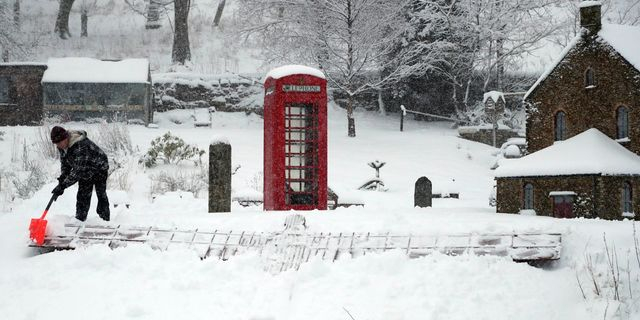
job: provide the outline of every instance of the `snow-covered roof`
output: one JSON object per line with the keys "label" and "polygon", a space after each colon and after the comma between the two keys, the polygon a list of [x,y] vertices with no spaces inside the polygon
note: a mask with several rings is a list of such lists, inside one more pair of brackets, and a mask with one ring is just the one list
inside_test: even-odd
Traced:
{"label": "snow-covered roof", "polygon": [[43,76],[42,83],[60,82],[71,83],[148,83],[149,67],[149,63],[147,59],[126,59],[118,61],[105,61],[91,58],[78,57],[68,58],[50,58],[47,63],[48,67]]}
{"label": "snow-covered roof", "polygon": [[494,102],[498,102],[499,98],[500,99],[504,102],[506,102],[504,96],[503,92],[497,91],[491,91],[484,93],[483,99],[483,103],[487,103],[486,102],[490,97]]}
{"label": "snow-covered roof", "polygon": [[300,65],[286,65],[279,67],[275,68],[268,72],[264,80],[270,78],[277,79],[291,75],[298,74],[305,74],[315,76],[320,78],[325,79],[325,76],[323,72],[317,69],[311,67]]}
{"label": "snow-covered roof", "polygon": [[[640,27],[636,26],[609,24],[603,24],[598,34],[600,40],[609,45],[638,70],[640,70],[640,40]],[[582,37],[581,33],[571,40],[569,44],[565,47],[558,57],[548,67],[524,96],[524,100],[537,88],[542,81],[544,81],[555,68],[576,45]],[[584,1],[587,2],[599,2],[597,1]]]}
{"label": "snow-covered roof", "polygon": [[592,128],[569,139],[557,142],[546,148],[519,159],[509,159],[501,160],[500,165],[495,172],[496,177],[554,176],[565,175],[592,174],[615,175],[640,175],[640,157],[619,144],[597,129]]}
{"label": "snow-covered roof", "polygon": [[602,5],[601,1],[583,1],[579,3],[578,7],[581,8],[596,6],[600,6]]}
{"label": "snow-covered roof", "polygon": [[598,34],[604,41],[610,45],[621,55],[638,70],[640,70],[640,27],[638,26],[607,24],[603,24],[601,29]]}

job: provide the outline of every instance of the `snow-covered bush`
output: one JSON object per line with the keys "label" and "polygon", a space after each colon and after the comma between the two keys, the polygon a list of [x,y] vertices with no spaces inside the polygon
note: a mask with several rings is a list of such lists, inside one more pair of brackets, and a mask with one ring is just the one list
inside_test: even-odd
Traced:
{"label": "snow-covered bush", "polygon": [[182,191],[187,191],[192,193],[196,197],[198,197],[199,193],[208,188],[208,173],[207,166],[198,166],[198,170],[191,171],[177,170],[161,171],[155,174],[150,174],[151,184],[151,195],[162,194],[167,192]]}
{"label": "snow-covered bush", "polygon": [[132,155],[134,152],[129,131],[127,127],[124,123],[107,123],[103,121],[98,127],[97,131],[92,133],[90,138],[104,150],[109,155],[115,156],[116,155]]}
{"label": "snow-covered bush", "polygon": [[634,221],[632,239],[635,247],[630,248],[625,252],[621,252],[612,241],[608,240],[605,234],[603,234],[603,247],[585,253],[584,260],[576,265],[576,280],[582,296],[586,300],[596,300],[605,301],[612,307],[604,313],[622,315],[621,319],[629,319],[629,314],[637,314],[640,310],[640,306],[637,302],[637,298],[640,294],[640,236]]}
{"label": "snow-covered bush", "polygon": [[116,189],[126,191],[130,191],[133,180],[133,176],[138,166],[136,158],[130,156],[128,157],[114,158],[112,163],[110,160],[110,172],[107,183],[109,189]]}
{"label": "snow-covered bush", "polygon": [[167,132],[163,136],[158,137],[151,141],[151,147],[143,157],[141,160],[147,167],[154,167],[158,161],[162,161],[165,164],[176,164],[184,160],[193,160],[197,163],[201,163],[201,157],[206,152],[194,146],[188,144],[182,139]]}
{"label": "snow-covered bush", "polygon": [[25,161],[26,168],[22,171],[6,171],[2,180],[10,182],[15,192],[19,198],[28,199],[46,183],[51,179],[47,174],[47,171],[41,162],[37,161]]}
{"label": "snow-covered bush", "polygon": [[46,158],[55,159],[59,159],[59,153],[56,146],[51,141],[50,135],[51,129],[49,124],[45,123],[40,127],[37,128],[37,132],[34,144],[35,144],[37,150],[41,150]]}

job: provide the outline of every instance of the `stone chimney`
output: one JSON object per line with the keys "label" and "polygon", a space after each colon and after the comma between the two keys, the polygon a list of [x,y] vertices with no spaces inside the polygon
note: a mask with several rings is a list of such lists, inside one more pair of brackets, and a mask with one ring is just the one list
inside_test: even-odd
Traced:
{"label": "stone chimney", "polygon": [[601,28],[601,1],[583,1],[579,3],[580,15],[580,26],[588,30],[589,34],[596,34]]}

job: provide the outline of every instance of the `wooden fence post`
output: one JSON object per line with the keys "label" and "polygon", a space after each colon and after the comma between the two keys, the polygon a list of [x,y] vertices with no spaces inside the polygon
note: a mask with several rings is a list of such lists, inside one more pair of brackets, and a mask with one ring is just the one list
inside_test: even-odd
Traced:
{"label": "wooden fence post", "polygon": [[209,149],[209,212],[231,212],[231,145],[226,141],[215,141],[210,144]]}
{"label": "wooden fence post", "polygon": [[406,109],[403,104],[400,106],[401,110],[401,116],[400,127],[400,131],[403,132],[403,128],[404,118],[406,114]]}

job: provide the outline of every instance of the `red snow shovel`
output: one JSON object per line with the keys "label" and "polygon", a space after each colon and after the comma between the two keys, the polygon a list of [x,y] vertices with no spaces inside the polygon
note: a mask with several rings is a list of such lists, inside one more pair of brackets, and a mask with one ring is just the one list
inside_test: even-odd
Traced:
{"label": "red snow shovel", "polygon": [[44,242],[45,233],[47,224],[47,220],[44,219],[47,214],[50,207],[53,202],[57,199],[57,195],[53,195],[50,200],[40,219],[32,219],[29,227],[30,233],[30,239],[38,245],[42,245]]}

